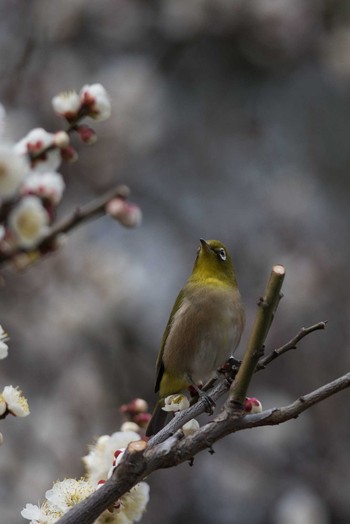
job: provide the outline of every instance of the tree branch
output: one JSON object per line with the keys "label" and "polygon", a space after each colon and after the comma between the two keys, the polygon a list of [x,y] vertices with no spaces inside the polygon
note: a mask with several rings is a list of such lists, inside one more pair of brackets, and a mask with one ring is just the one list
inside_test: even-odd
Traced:
{"label": "tree branch", "polygon": [[151,441],[145,449],[135,453],[131,450],[129,445],[125,457],[116,470],[114,475],[98,490],[63,516],[58,522],[62,524],[92,524],[100,514],[131,488],[155,470],[172,467],[189,460],[201,451],[210,448],[212,444],[229,434],[239,431],[260,426],[277,425],[297,417],[315,404],[320,402],[345,389],[350,387],[350,372],[301,397],[291,404],[283,407],[266,410],[261,413],[241,416],[240,409],[236,408],[236,417],[224,410],[224,416],[221,415],[201,428],[193,435],[182,438],[180,431],[165,442],[152,446]]}
{"label": "tree branch", "polygon": [[280,293],[285,274],[285,270],[283,266],[279,265],[274,265],[266,288],[265,295],[259,301],[254,325],[247,346],[244,356],[235,380],[232,386],[232,392],[227,409],[230,409],[230,405],[239,404],[243,406],[249,384],[259,359],[267,335],[280,300]]}
{"label": "tree branch", "polygon": [[51,227],[47,234],[46,234],[35,248],[26,249],[22,248],[16,248],[0,255],[0,267],[22,253],[44,253],[49,251],[55,239],[61,234],[67,233],[81,224],[86,222],[91,219],[105,214],[105,207],[110,200],[117,197],[127,198],[129,191],[126,185],[120,185],[115,188],[110,190],[100,197],[81,206],[77,207],[73,212]]}

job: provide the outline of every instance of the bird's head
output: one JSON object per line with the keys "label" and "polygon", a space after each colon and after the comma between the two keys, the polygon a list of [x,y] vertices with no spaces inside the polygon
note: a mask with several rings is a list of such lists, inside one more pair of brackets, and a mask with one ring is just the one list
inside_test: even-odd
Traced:
{"label": "bird's head", "polygon": [[194,266],[192,274],[190,278],[193,281],[197,281],[208,282],[216,280],[225,284],[237,285],[233,266],[231,258],[224,244],[217,240],[208,240],[200,239],[200,245],[197,252],[197,257]]}

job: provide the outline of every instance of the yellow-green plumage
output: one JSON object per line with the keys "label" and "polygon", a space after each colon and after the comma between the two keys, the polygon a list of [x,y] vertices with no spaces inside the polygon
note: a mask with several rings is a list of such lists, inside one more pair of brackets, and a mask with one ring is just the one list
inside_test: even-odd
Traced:
{"label": "yellow-green plumage", "polygon": [[244,311],[231,259],[224,245],[216,240],[205,241],[201,239],[201,243],[191,276],[177,297],[163,336],[156,366],[157,374],[155,391],[159,393],[160,399],[157,404],[146,432],[147,436],[154,434],[164,426],[167,414],[161,408],[162,400],[169,395],[183,391],[191,384],[198,384],[211,378],[219,367],[225,362],[238,346],[244,326]]}

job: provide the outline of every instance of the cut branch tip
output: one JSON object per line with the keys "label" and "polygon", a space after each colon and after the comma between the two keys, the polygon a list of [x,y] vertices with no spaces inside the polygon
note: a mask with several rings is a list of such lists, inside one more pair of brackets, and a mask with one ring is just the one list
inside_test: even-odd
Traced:
{"label": "cut branch tip", "polygon": [[285,274],[285,269],[283,265],[280,265],[278,264],[273,266],[272,271],[278,275],[282,276],[283,275]]}

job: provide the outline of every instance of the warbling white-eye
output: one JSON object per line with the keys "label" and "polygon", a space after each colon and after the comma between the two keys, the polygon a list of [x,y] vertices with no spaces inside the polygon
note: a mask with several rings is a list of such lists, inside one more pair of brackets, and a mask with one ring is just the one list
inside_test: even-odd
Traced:
{"label": "warbling white-eye", "polygon": [[146,431],[147,436],[155,435],[165,424],[167,413],[161,408],[167,396],[183,391],[191,385],[195,387],[215,375],[216,370],[222,366],[238,346],[244,326],[245,319],[244,310],[231,259],[225,247],[220,241],[200,239],[201,244],[198,250],[192,273],[176,299],[162,339],[160,351],[157,359],[155,392],[159,392],[159,398]]}

